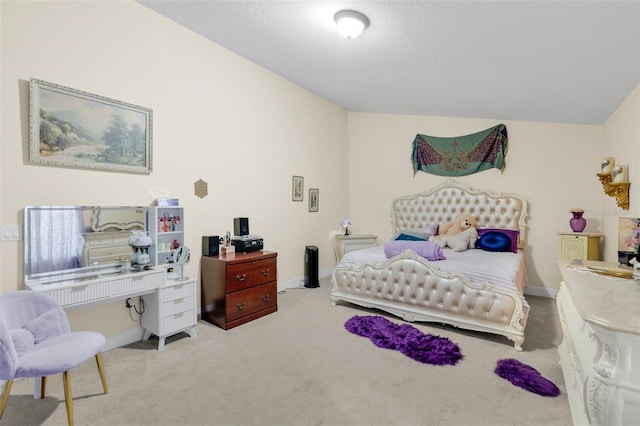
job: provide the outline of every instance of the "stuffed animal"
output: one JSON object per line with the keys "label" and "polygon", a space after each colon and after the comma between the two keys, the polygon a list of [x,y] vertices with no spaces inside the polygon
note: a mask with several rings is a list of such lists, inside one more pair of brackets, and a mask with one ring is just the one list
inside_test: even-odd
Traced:
{"label": "stuffed animal", "polygon": [[440,225],[439,230],[438,237],[434,238],[437,240],[441,239],[444,236],[453,236],[462,232],[472,227],[476,227],[477,223],[476,219],[472,215],[468,214],[460,214],[454,221]]}
{"label": "stuffed animal", "polygon": [[477,229],[474,227],[469,227],[461,232],[454,235],[444,235],[436,242],[441,248],[450,247],[452,251],[459,252],[464,251],[470,248],[475,248],[475,244],[479,237],[478,236]]}

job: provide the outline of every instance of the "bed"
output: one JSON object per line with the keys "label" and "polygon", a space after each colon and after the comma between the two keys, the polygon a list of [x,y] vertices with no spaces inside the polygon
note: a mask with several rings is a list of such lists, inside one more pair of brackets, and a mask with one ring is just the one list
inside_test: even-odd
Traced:
{"label": "bed", "polygon": [[477,249],[455,252],[448,248],[443,249],[446,260],[430,261],[411,250],[407,250],[387,259],[382,246],[354,251],[346,254],[332,273],[331,304],[335,306],[341,301],[384,311],[410,322],[436,322],[465,329],[502,335],[513,342],[515,350],[522,351],[529,306],[523,295],[527,283],[526,266],[524,254],[527,208],[526,200],[511,194],[486,192],[472,188],[453,179],[448,179],[437,187],[414,195],[398,197],[392,201],[391,212],[392,235],[454,221],[461,214],[470,214],[476,219],[478,230],[489,229],[505,230],[515,236],[513,251],[495,252]]}

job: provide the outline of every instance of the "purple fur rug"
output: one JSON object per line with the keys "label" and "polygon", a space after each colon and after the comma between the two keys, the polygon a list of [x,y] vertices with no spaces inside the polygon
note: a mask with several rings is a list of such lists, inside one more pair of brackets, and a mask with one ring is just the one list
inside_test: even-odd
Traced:
{"label": "purple fur rug", "polygon": [[534,368],[519,361],[514,359],[503,359],[498,361],[495,370],[497,375],[526,390],[544,396],[559,396],[560,390],[555,384],[544,377]]}
{"label": "purple fur rug", "polygon": [[436,365],[454,365],[464,358],[457,344],[446,338],[423,333],[416,328],[408,324],[396,324],[381,316],[354,316],[345,323],[345,328],[351,333],[368,338],[377,346],[383,348],[397,350],[407,356],[419,362]]}

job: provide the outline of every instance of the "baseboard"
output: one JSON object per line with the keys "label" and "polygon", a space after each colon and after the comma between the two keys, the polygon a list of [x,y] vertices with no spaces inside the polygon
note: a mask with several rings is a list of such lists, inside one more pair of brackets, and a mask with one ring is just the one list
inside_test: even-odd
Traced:
{"label": "baseboard", "polygon": [[[300,276],[302,277],[297,278],[287,281],[278,283],[277,288],[278,292],[281,292],[291,288],[299,288],[304,286],[304,276]],[[318,276],[320,278],[330,277],[334,268],[330,268],[319,271]]]}
{"label": "baseboard", "polygon": [[103,352],[122,346],[137,342],[142,340],[144,333],[144,329],[140,327],[136,329],[132,329],[122,333],[112,336],[107,337]]}
{"label": "baseboard", "polygon": [[526,287],[524,293],[526,295],[530,295],[543,297],[547,298],[551,298],[555,299],[557,295],[558,289],[551,289],[544,287]]}

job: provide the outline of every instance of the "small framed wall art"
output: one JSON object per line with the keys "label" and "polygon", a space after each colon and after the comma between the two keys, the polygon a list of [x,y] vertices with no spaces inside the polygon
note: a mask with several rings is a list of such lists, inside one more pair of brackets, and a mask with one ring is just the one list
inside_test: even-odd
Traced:
{"label": "small framed wall art", "polygon": [[304,182],[304,178],[300,176],[293,176],[292,181],[292,201],[303,201]]}
{"label": "small framed wall art", "polygon": [[309,191],[309,212],[318,212],[319,210],[319,189],[317,188],[310,188]]}
{"label": "small framed wall art", "polygon": [[30,161],[34,163],[55,166],[144,174],[150,174],[152,170],[152,110],[142,107],[35,79],[30,79]]}

